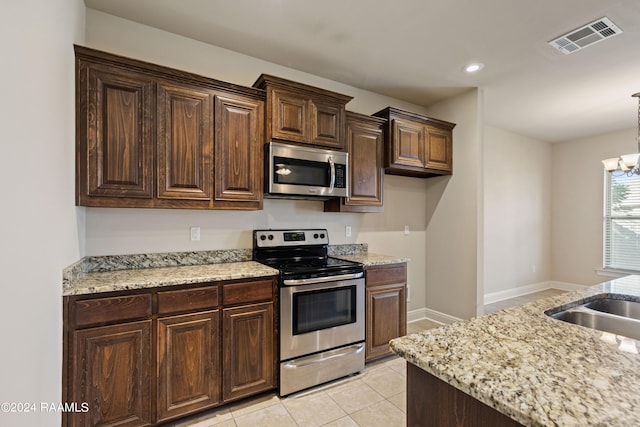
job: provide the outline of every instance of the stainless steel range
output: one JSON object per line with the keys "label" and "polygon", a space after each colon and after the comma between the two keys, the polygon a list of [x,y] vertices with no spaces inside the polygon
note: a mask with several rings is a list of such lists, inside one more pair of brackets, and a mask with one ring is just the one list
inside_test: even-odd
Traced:
{"label": "stainless steel range", "polygon": [[280,364],[279,383],[279,394],[283,396],[319,384],[362,371],[365,360],[365,295],[364,268],[362,264],[328,257],[328,233],[326,229],[297,229],[293,230],[253,230],[253,259],[279,270],[279,360]]}

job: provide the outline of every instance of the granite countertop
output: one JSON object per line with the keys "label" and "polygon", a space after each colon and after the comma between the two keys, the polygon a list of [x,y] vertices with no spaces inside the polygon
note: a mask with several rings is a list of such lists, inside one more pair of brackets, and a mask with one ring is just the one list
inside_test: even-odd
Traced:
{"label": "granite countertop", "polygon": [[[434,329],[394,339],[390,344],[393,351],[415,365],[524,425],[538,426],[561,425],[637,425],[640,419],[640,355],[619,349],[620,338],[607,342],[602,332],[570,324],[548,317],[544,311],[601,293],[624,294],[640,298],[640,276],[629,276],[580,290]],[[640,348],[640,341],[633,342]]]}
{"label": "granite countertop", "polygon": [[401,257],[397,257],[379,254],[367,253],[360,253],[362,254],[344,255],[337,255],[338,258],[361,263],[367,266],[385,265],[388,264],[405,263],[410,261],[410,259]]}
{"label": "granite countertop", "polygon": [[71,284],[63,288],[63,296],[138,289],[209,282],[216,281],[250,278],[278,275],[278,270],[253,261],[245,261],[199,265],[120,270],[88,273],[78,278]]}
{"label": "granite countertop", "polygon": [[[63,270],[63,296],[76,295],[167,286],[270,276],[278,274],[278,270],[251,260],[252,256],[252,249],[232,249],[226,250],[119,255],[86,257]],[[342,245],[329,246],[329,255],[364,263],[365,266],[405,262],[409,259],[368,253],[368,244],[346,244]]]}

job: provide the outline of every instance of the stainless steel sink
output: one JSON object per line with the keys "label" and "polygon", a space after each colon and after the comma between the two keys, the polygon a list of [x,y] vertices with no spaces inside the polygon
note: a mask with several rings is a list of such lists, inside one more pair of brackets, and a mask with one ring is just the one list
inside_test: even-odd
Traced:
{"label": "stainless steel sink", "polygon": [[586,307],[597,311],[640,320],[640,302],[626,300],[607,298],[603,298],[601,299],[597,299],[584,305]]}
{"label": "stainless steel sink", "polygon": [[572,304],[563,309],[550,309],[544,313],[551,317],[566,322],[593,329],[640,340],[640,303],[622,295],[603,294],[591,297],[588,301]]}

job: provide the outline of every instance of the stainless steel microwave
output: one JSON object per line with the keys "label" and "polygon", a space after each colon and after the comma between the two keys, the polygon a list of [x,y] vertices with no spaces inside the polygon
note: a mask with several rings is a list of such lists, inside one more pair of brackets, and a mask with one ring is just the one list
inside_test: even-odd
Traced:
{"label": "stainless steel microwave", "polygon": [[266,175],[266,196],[279,197],[303,198],[324,197],[346,197],[348,189],[348,154],[344,152],[301,146],[285,144],[271,141],[267,144]]}

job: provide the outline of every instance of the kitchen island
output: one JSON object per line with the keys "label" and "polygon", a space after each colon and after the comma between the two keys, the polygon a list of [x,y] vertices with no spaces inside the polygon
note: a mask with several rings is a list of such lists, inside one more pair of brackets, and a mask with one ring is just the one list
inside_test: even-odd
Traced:
{"label": "kitchen island", "polygon": [[[606,340],[602,332],[563,322],[547,316],[544,312],[552,308],[563,307],[601,293],[622,294],[640,298],[640,276],[629,276],[573,292],[392,340],[391,350],[408,361],[407,425],[436,425],[448,418],[452,425],[526,425],[535,426],[638,425],[640,421],[640,356],[636,353],[620,350],[620,339]],[[433,406],[432,401],[457,394],[477,402],[479,407],[468,413],[469,406],[458,401]],[[488,424],[487,416],[495,416],[498,424]]]}

